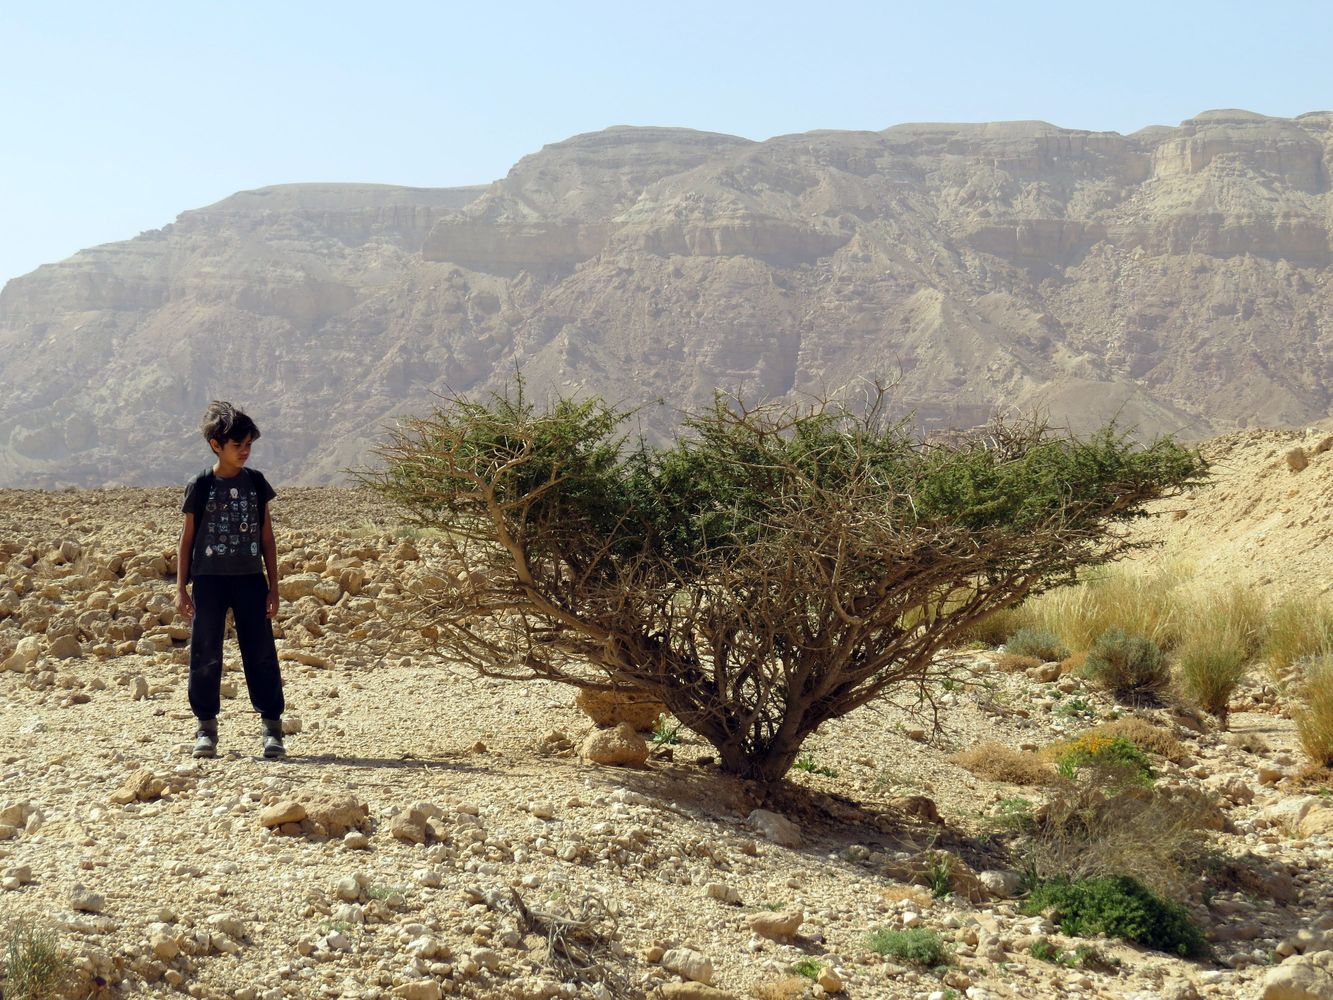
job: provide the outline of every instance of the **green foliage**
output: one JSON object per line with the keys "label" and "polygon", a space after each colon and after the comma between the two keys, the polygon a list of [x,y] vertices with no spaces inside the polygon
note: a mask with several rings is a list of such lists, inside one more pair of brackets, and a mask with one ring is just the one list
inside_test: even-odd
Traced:
{"label": "green foliage", "polygon": [[811,753],[807,752],[797,758],[793,766],[795,769],[822,776],[832,778],[837,778],[839,773],[836,769],[826,766],[817,764]]}
{"label": "green foliage", "polygon": [[821,963],[812,958],[803,958],[792,965],[789,971],[812,981],[817,979],[821,972],[823,967]]}
{"label": "green foliage", "polygon": [[1102,634],[1093,644],[1082,669],[1083,674],[1120,698],[1137,698],[1154,696],[1166,689],[1170,680],[1169,670],[1163,652],[1152,640],[1140,635],[1129,635],[1116,626]]}
{"label": "green foliage", "polygon": [[682,728],[680,722],[674,722],[664,713],[658,716],[653,725],[650,741],[654,746],[671,746],[678,742],[679,733]]}
{"label": "green foliage", "polygon": [[1091,719],[1096,717],[1096,710],[1086,699],[1080,696],[1072,696],[1061,701],[1052,712],[1061,718],[1073,719]]}
{"label": "green foliage", "polygon": [[63,953],[53,932],[38,929],[26,923],[20,923],[11,930],[7,944],[4,967],[4,997],[8,1000],[51,1000],[60,995],[73,969],[69,960]]}
{"label": "green foliage", "polygon": [[926,883],[934,898],[943,899],[952,893],[952,878],[955,865],[954,857],[940,851],[931,860],[926,870]]}
{"label": "green foliage", "polygon": [[1155,776],[1150,757],[1130,740],[1122,736],[1110,736],[1100,733],[1089,733],[1077,738],[1064,746],[1055,758],[1057,769],[1061,775],[1072,779],[1080,769],[1090,768],[1127,774],[1134,782],[1146,786],[1152,785]]}
{"label": "green foliage", "polygon": [[801,742],[823,722],[847,714],[882,693],[924,697],[940,678],[931,654],[958,641],[970,624],[1136,546],[1112,529],[1144,513],[1146,503],[1199,483],[1207,468],[1197,452],[1163,439],[1141,449],[1112,427],[1082,440],[1051,435],[1038,425],[1004,426],[929,442],[914,440],[907,424],[883,421],[876,397],[862,413],[836,405],[748,407],[719,395],[710,409],[685,417],[683,433],[665,447],[633,446],[620,431],[628,415],[594,399],[533,404],[522,384],[481,400],[451,399],[424,418],[406,420],[379,451],[385,466],[361,480],[403,507],[412,525],[440,530],[466,585],[446,586],[421,601],[421,621],[450,655],[497,677],[635,686],[657,697],[683,725],[713,743],[727,772],[775,781],[797,760]]}
{"label": "green foliage", "polygon": [[1040,938],[1033,942],[1029,949],[1029,954],[1040,961],[1056,964],[1061,964],[1062,951],[1048,939]]}
{"label": "green foliage", "polygon": [[913,928],[901,930],[879,927],[868,935],[866,942],[868,948],[879,955],[897,962],[930,968],[950,964],[953,956],[937,932],[924,928]]}
{"label": "green foliage", "polygon": [[1022,628],[1005,643],[1005,652],[1014,654],[1033,657],[1043,662],[1058,661],[1070,656],[1069,651],[1054,633],[1034,628]]}
{"label": "green foliage", "polygon": [[1019,797],[1003,798],[996,804],[995,808],[988,818],[989,827],[999,833],[1028,833],[1034,828],[1035,822],[1034,806],[1030,800]]}
{"label": "green foliage", "polygon": [[1038,884],[1023,905],[1023,912],[1033,915],[1054,908],[1056,921],[1062,932],[1074,936],[1087,937],[1099,934],[1117,937],[1157,950],[1189,957],[1203,956],[1209,949],[1200,930],[1183,907],[1152,893],[1133,877],[1123,876],[1071,880],[1057,879]]}

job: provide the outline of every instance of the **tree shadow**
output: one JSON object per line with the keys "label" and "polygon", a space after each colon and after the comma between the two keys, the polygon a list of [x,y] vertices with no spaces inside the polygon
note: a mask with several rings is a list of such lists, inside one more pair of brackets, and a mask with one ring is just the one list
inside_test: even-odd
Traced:
{"label": "tree shadow", "polygon": [[411,756],[396,758],[349,756],[333,754],[299,755],[290,754],[284,759],[286,763],[320,766],[334,766],[352,768],[403,770],[438,770],[462,773],[489,773],[495,770],[491,767],[479,767],[464,760],[461,754],[457,760],[446,757],[422,758]]}

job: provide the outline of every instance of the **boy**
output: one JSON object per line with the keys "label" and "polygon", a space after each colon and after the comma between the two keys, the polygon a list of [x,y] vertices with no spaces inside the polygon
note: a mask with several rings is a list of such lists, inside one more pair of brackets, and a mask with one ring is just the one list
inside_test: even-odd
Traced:
{"label": "boy", "polygon": [[[281,677],[270,622],[276,616],[279,602],[277,556],[267,503],[277,495],[260,472],[245,468],[252,444],[261,434],[251,418],[228,403],[214,400],[204,414],[201,430],[216,457],[213,467],[199,474],[187,485],[183,507],[184,525],[179,545],[177,611],[192,620],[188,693],[190,706],[198,721],[194,757],[215,758],[222,669],[222,650],[227,609],[232,610],[246,682],[252,705],[262,718],[262,756],[272,758],[285,756],[281,718],[285,705]],[[193,595],[186,587],[193,578]]]}

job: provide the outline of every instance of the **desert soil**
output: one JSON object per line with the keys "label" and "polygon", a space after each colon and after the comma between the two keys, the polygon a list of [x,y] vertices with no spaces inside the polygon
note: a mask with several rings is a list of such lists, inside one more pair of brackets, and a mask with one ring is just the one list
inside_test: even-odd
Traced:
{"label": "desert soil", "polygon": [[[1118,711],[1072,676],[1045,682],[995,669],[995,652],[957,654],[957,688],[942,695],[939,731],[909,707],[878,703],[818,732],[785,789],[768,795],[718,772],[708,746],[684,733],[635,768],[592,764],[580,750],[593,728],[567,688],[480,680],[390,621],[414,578],[440,558],[436,542],[404,529],[396,512],[352,489],[285,489],[273,508],[285,578],[279,644],[288,701],[288,759],[266,762],[230,639],[218,759],[194,761],[186,687],[187,628],[172,613],[178,490],[0,491],[0,813],[0,931],[22,921],[53,930],[79,972],[75,995],[238,997],[725,997],[842,994],[851,998],[1260,997],[1276,971],[1315,976],[1320,952],[1333,948],[1333,808],[1306,777],[1284,699],[1257,679],[1239,695],[1230,735],[1161,709],[1150,713],[1185,745],[1180,762],[1158,761],[1162,783],[1200,789],[1215,803],[1219,829],[1198,834],[1252,878],[1194,906],[1216,949],[1211,960],[1190,961],[1104,939],[1090,942],[1119,966],[1098,972],[1032,958],[1034,940],[1074,948],[1044,917],[1021,914],[1003,841],[988,834],[998,802],[1041,792],[980,779],[951,760],[956,752],[991,740],[1014,748],[1046,746]],[[921,970],[880,958],[865,945],[869,931],[914,926],[936,929],[955,951],[948,970]],[[936,899],[914,874],[934,850],[954,857],[953,893]],[[552,933],[593,966],[582,972],[550,960]],[[1328,574],[1308,550],[1283,554],[1285,573]],[[1286,486],[1329,469],[1328,455],[1305,472],[1269,471]],[[774,928],[782,912],[801,919],[791,935]],[[791,977],[800,962],[820,981]]]}

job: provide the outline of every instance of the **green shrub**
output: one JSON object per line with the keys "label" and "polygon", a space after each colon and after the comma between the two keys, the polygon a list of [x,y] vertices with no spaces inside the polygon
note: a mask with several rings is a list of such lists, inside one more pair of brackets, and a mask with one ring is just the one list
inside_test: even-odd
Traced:
{"label": "green shrub", "polygon": [[816,980],[820,974],[823,967],[819,961],[811,958],[804,958],[794,963],[790,968],[791,972],[806,979],[812,980]]}
{"label": "green shrub", "polygon": [[1113,772],[1125,772],[1136,784],[1152,785],[1155,775],[1150,758],[1133,742],[1122,736],[1112,736],[1098,732],[1084,734],[1068,743],[1059,745],[1054,750],[1057,769],[1062,776],[1072,779],[1080,769],[1091,768]]}
{"label": "green shrub", "polygon": [[1053,633],[1033,628],[1022,628],[1005,643],[1005,652],[1012,655],[1031,656],[1043,662],[1059,661],[1070,655],[1069,651]]}
{"label": "green shrub", "polygon": [[1138,698],[1155,696],[1167,688],[1170,678],[1169,669],[1161,649],[1151,640],[1141,635],[1129,635],[1117,626],[1102,633],[1090,649],[1081,672],[1119,698]]}
{"label": "green shrub", "polygon": [[402,507],[408,524],[450,532],[447,557],[470,582],[406,603],[398,626],[424,629],[444,652],[493,676],[592,687],[609,683],[639,687],[716,748],[723,772],[765,782],[783,779],[815,729],[884,696],[932,690],[949,668],[932,654],[951,645],[968,625],[1136,547],[1120,527],[1146,513],[1146,505],[1206,480],[1206,463],[1197,452],[1163,439],[1140,448],[1112,426],[1082,438],[1054,436],[1032,421],[921,442],[907,420],[888,421],[878,395],[859,404],[747,404],[720,394],[703,411],[683,416],[680,433],[664,447],[634,442],[626,427],[632,415],[595,399],[557,399],[539,408],[519,385],[482,399],[448,398],[425,417],[405,417],[377,451],[379,466],[359,478]]}
{"label": "green shrub", "polygon": [[1132,877],[1122,875],[1103,878],[1046,881],[1038,884],[1023,905],[1024,912],[1032,916],[1054,908],[1056,922],[1062,932],[1072,936],[1087,937],[1103,933],[1157,950],[1187,957],[1197,957],[1207,953],[1208,947],[1200,930],[1183,907],[1154,894]]}
{"label": "green shrub", "polygon": [[834,768],[816,763],[812,753],[807,752],[799,756],[793,765],[794,769],[830,778],[838,777],[839,772]]}
{"label": "green shrub", "polygon": [[4,997],[8,1000],[50,1000],[59,995],[71,972],[71,965],[61,950],[53,932],[38,929],[21,922],[10,931],[4,965]]}
{"label": "green shrub", "polygon": [[937,932],[924,928],[914,928],[902,930],[879,928],[869,934],[866,942],[869,949],[884,957],[902,963],[927,967],[946,965],[951,962],[951,953]]}

